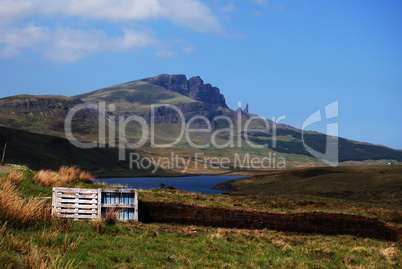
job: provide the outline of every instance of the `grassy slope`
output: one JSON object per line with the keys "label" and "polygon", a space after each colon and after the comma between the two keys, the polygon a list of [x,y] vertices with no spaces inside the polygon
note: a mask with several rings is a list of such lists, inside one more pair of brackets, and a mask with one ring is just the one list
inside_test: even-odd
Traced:
{"label": "grassy slope", "polygon": [[122,115],[125,113],[129,113],[132,115],[140,110],[148,107],[153,104],[163,104],[184,103],[197,102],[197,101],[173,91],[142,81],[134,81],[94,91],[76,96],[80,99],[88,103],[97,103],[101,101],[116,105],[116,110],[117,114]]}
{"label": "grassy slope", "polygon": [[58,137],[31,133],[19,130],[2,127],[0,127],[0,133],[1,153],[5,142],[7,142],[7,148],[5,162],[10,163],[23,164],[27,165],[33,169],[57,169],[62,165],[77,165],[84,169],[92,171],[103,170],[109,170],[128,169],[128,163],[118,162],[118,152],[114,149],[105,148],[83,149],[78,148],[73,145],[66,139]]}
{"label": "grassy slope", "polygon": [[[332,236],[293,234],[266,230],[246,230],[160,224],[122,223],[113,226],[103,225],[100,233],[95,231],[91,222],[82,221],[74,222],[63,222],[57,225],[45,224],[27,229],[14,228],[0,220],[0,268],[19,268],[26,267],[36,261],[35,269],[42,260],[50,261],[58,268],[181,268],[185,267],[198,268],[202,267],[259,268],[316,268],[320,267],[333,268],[361,267],[384,268],[396,268],[402,265],[401,249],[398,243],[359,238],[352,236]],[[165,199],[181,201],[189,203],[211,203],[217,206],[234,206],[230,203],[239,203],[238,197],[230,197],[218,195],[204,195],[181,192],[155,190],[147,192],[140,191],[140,200],[156,200]],[[33,195],[50,196],[51,188],[32,184],[32,171],[23,168],[27,177],[19,185],[22,194],[28,197]],[[81,183],[75,187],[100,187]],[[263,200],[256,199],[255,203],[264,204]]]}
{"label": "grassy slope", "polygon": [[[6,110],[0,110],[0,126],[22,130],[35,133],[44,134],[62,137],[65,137],[64,126],[65,116],[67,113],[66,108],[70,105],[72,109],[72,104],[77,104],[77,100],[75,98],[57,95],[16,95],[14,96],[7,97],[0,99],[1,100],[16,100],[25,101],[29,99],[35,99],[41,101],[51,103],[64,102],[65,106],[57,109],[50,105],[47,110],[42,107],[39,112],[37,108],[31,108],[31,113],[17,113]],[[78,119],[74,118],[72,122],[73,131],[77,137],[86,141],[95,139],[94,138],[97,134],[98,124],[96,119],[92,115],[89,118],[83,119]],[[81,111],[81,113],[85,113],[88,118],[89,113]]]}
{"label": "grassy slope", "polygon": [[[343,138],[338,138],[339,148],[339,162],[372,160],[381,160],[386,159],[395,164],[402,161],[402,152],[384,146],[354,141]],[[302,135],[301,130],[284,128],[278,128],[276,131],[276,138],[277,140],[275,150],[282,153],[292,153],[309,156],[312,156],[306,149],[303,144],[303,139],[308,146],[322,153],[326,151],[325,147],[327,139],[325,134],[314,132],[306,132],[302,140]],[[271,133],[263,132],[253,132],[248,134],[250,141],[259,144],[271,144],[272,137]]]}
{"label": "grassy slope", "polygon": [[402,207],[402,166],[389,166],[380,166],[340,167],[312,168],[281,172],[274,172],[270,174],[257,176],[225,182],[220,184],[215,187],[216,189],[229,190],[231,195],[261,195],[265,196],[280,195],[312,195],[320,197],[342,199],[346,201],[370,203],[381,203],[400,208]]}
{"label": "grassy slope", "polygon": [[72,99],[73,98],[64,96],[60,95],[38,95],[20,94],[22,95],[17,95],[5,97],[0,99],[0,100],[4,100],[23,99],[29,99],[33,98],[38,99],[45,99],[60,100],[64,100],[71,101]]}

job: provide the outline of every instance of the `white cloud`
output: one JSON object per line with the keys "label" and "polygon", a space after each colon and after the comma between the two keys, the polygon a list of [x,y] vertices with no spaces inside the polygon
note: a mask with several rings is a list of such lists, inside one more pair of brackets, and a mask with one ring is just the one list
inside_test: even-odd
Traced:
{"label": "white cloud", "polygon": [[4,58],[9,58],[19,55],[19,51],[15,48],[11,46],[9,46],[7,47],[0,52],[1,57]]}
{"label": "white cloud", "polygon": [[6,22],[14,21],[19,19],[37,15],[42,16],[53,16],[62,15],[78,17],[86,19],[105,20],[114,22],[131,21],[141,21],[153,19],[167,19],[177,24],[202,32],[214,32],[222,30],[218,19],[214,16],[209,8],[199,0],[0,0],[0,15],[1,21]]}
{"label": "white cloud", "polygon": [[92,54],[104,51],[110,51],[135,50],[143,47],[155,45],[156,41],[150,33],[142,32],[126,31],[123,36],[115,38],[108,37],[103,31],[97,31],[87,32],[82,30],[65,27],[52,30],[47,27],[41,27],[31,24],[22,29],[16,28],[4,28],[0,30],[0,43],[9,44],[2,52],[2,56],[13,54],[11,48],[15,50],[22,48],[29,48],[42,53],[46,59],[54,61],[74,62]]}
{"label": "white cloud", "polygon": [[223,31],[222,27],[217,18],[213,16],[211,10],[205,5],[199,1],[193,0],[161,0],[164,14],[176,24],[185,26],[197,31],[201,32],[222,33]]}
{"label": "white cloud", "polygon": [[163,50],[159,50],[156,54],[157,57],[160,58],[173,58],[175,55],[176,54],[172,51],[170,51],[165,49],[161,49]]}
{"label": "white cloud", "polygon": [[[146,21],[163,19],[177,25],[189,28],[195,31],[220,34],[224,32],[219,21],[208,7],[199,0],[0,0],[0,45],[4,46],[0,57],[11,57],[18,54],[21,48],[28,48],[43,54],[46,59],[54,61],[61,61],[74,62],[92,54],[107,51],[136,50],[143,47],[155,46],[161,43],[155,37],[153,32],[149,30],[136,31],[130,28],[133,24],[142,28],[138,23],[145,23]],[[120,36],[108,36],[107,32],[95,29],[91,30],[78,29],[80,25],[85,25],[86,21],[105,22],[123,29],[124,34]],[[58,22],[56,27],[48,27],[42,20],[40,24],[34,21],[39,18],[57,18]],[[157,53],[158,57],[174,57],[174,52],[162,50]],[[74,27],[67,26],[75,19],[79,19],[80,23],[73,23]],[[31,20],[28,25],[23,22]]]}
{"label": "white cloud", "polygon": [[115,49],[128,49],[145,47],[154,45],[158,43],[158,41],[154,38],[152,33],[128,30],[124,32],[124,36],[112,41],[111,43],[111,47]]}

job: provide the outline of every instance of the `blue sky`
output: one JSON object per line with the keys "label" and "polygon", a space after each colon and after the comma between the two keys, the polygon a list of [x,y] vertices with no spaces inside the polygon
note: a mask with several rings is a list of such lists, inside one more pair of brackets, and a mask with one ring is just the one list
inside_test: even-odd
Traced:
{"label": "blue sky", "polygon": [[[309,115],[333,101],[339,100],[339,135],[346,138],[402,149],[402,1],[395,0],[381,1],[362,0],[346,1],[313,1],[245,0],[239,1],[215,0],[37,0],[0,0],[0,97],[19,94],[54,94],[71,96],[105,87],[160,74],[185,74],[189,77],[199,75],[204,81],[220,88],[229,106],[235,110],[238,101],[249,104],[250,112],[269,118],[287,116],[282,122],[300,128]],[[309,127],[314,130],[325,131],[325,121]]]}

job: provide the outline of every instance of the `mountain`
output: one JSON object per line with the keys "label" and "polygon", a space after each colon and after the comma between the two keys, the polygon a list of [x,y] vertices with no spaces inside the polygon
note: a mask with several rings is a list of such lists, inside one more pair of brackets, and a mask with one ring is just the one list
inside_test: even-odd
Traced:
{"label": "mountain", "polygon": [[[315,166],[327,165],[309,153],[304,144],[324,154],[328,136],[315,132],[305,132],[303,139],[301,130],[284,124],[276,124],[269,120],[265,122],[262,117],[249,113],[248,108],[233,110],[227,107],[224,97],[218,88],[204,82],[199,76],[188,79],[185,75],[163,75],[129,82],[81,94],[73,97],[20,95],[0,99],[0,126],[66,138],[64,126],[66,116],[73,107],[84,104],[94,104],[97,109],[83,109],[74,115],[72,125],[74,136],[82,142],[99,141],[99,126],[104,122],[106,131],[105,141],[118,146],[122,140],[126,146],[129,141],[133,143],[140,141],[145,134],[146,141],[138,151],[145,158],[169,158],[174,154],[188,162],[188,167],[184,172],[205,173],[205,169],[213,172],[230,170],[238,171],[238,160],[243,163],[254,158],[267,160],[270,167],[265,166],[260,169],[278,168],[278,161],[286,160],[286,167]],[[342,165],[383,164],[402,162],[402,152],[381,146],[339,138],[339,160]],[[153,141],[138,122],[125,120],[132,116],[137,116],[144,119],[149,129],[153,118]],[[229,159],[229,163],[222,169],[212,165],[212,158]],[[176,109],[180,110],[187,126],[193,131],[183,134],[180,115]],[[174,160],[168,160],[165,168],[180,172],[182,168],[175,166]],[[158,145],[176,142],[172,148],[152,148],[152,142]],[[64,146],[59,151],[71,151],[72,149],[60,141]],[[154,108],[152,105],[174,105],[174,107],[159,106]],[[123,127],[124,137],[117,131]],[[104,101],[104,111],[100,111],[102,103]],[[181,140],[177,142],[178,135],[183,135]],[[246,127],[254,130],[245,132]],[[195,149],[194,144],[203,146]],[[242,169],[250,167],[239,165]],[[257,150],[253,145],[261,146]],[[271,129],[267,130],[266,122]],[[213,142],[219,146],[212,146]]]}
{"label": "mountain", "polygon": [[[191,83],[189,88],[187,86],[187,78],[183,75],[163,75],[155,77],[126,83],[106,88],[75,96],[75,98],[87,103],[95,103],[104,102],[108,105],[112,103],[115,107],[115,111],[107,111],[108,115],[123,116],[142,115],[149,123],[150,117],[150,106],[154,104],[162,105],[165,104],[173,104],[179,108],[185,115],[186,119],[191,117],[195,114],[205,116],[210,119],[215,115],[222,115],[221,108],[227,108],[223,95],[219,94],[219,89],[208,84],[204,85],[201,79],[198,87]],[[159,108],[155,110],[155,118],[158,123],[170,123],[179,121],[174,110],[170,109]],[[187,95],[181,94],[180,87],[186,90]],[[199,98],[205,94],[205,102]],[[192,77],[189,81],[199,80]],[[193,96],[199,99],[193,99],[188,96]],[[192,90],[189,94],[188,88]],[[213,101],[218,99],[218,103]],[[204,89],[201,95],[201,89]],[[166,85],[164,84],[166,79]]]}

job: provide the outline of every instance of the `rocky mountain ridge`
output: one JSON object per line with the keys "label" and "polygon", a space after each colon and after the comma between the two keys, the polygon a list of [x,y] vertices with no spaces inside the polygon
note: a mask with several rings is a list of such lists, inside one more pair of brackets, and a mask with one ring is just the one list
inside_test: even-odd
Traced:
{"label": "rocky mountain ridge", "polygon": [[77,105],[82,103],[82,101],[78,99],[59,96],[38,96],[23,95],[19,96],[15,96],[11,98],[0,99],[0,111],[6,111],[12,113],[19,113],[27,115],[40,114],[38,115],[49,116],[65,117],[72,108]]}
{"label": "rocky mountain ridge", "polygon": [[173,91],[174,91],[198,101],[201,101],[209,104],[218,105],[224,108],[229,108],[226,104],[224,95],[220,93],[219,88],[215,87],[208,83],[204,84],[203,80],[199,76],[191,77],[188,81],[186,75],[172,75],[165,74],[154,77],[148,78],[141,80]]}

